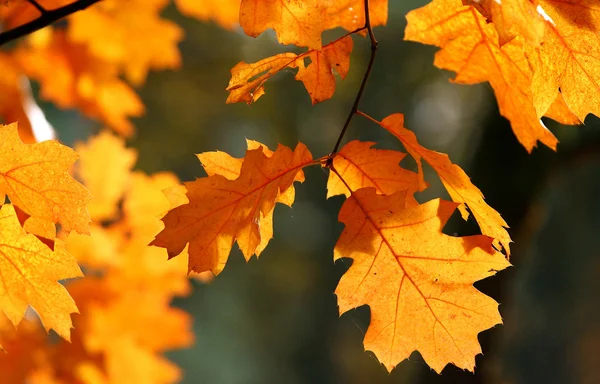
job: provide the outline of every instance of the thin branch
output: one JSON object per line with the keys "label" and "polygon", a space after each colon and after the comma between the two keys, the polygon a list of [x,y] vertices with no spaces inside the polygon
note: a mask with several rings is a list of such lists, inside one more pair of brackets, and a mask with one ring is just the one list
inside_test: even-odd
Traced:
{"label": "thin branch", "polygon": [[366,28],[367,29],[371,44],[371,52],[369,62],[359,89],[352,107],[340,133],[337,141],[330,155],[330,158],[327,163],[327,167],[331,168],[333,163],[333,159],[338,150],[342,140],[351,122],[353,117],[358,111],[358,107],[372,69],[378,47],[378,43],[374,35],[370,19],[369,6],[369,0],[364,0],[365,25],[362,29]]}
{"label": "thin branch", "polygon": [[37,0],[28,0],[28,2],[36,8],[40,13],[44,14],[48,12],[43,6],[39,4]]}
{"label": "thin branch", "polygon": [[[2,33],[0,33],[0,46],[1,46],[9,42],[32,33],[76,12],[85,9],[102,0],[77,0],[70,4],[53,10],[46,10],[40,6],[40,8],[44,10],[41,16],[27,23]],[[36,5],[37,1],[30,1],[31,4]]]}

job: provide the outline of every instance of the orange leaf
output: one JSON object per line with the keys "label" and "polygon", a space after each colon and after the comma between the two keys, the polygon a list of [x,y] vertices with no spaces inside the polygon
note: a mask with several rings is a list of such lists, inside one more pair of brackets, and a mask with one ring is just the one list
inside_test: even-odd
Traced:
{"label": "orange leaf", "polygon": [[[271,228],[272,224],[268,220],[276,202],[281,202],[291,205],[294,196],[285,195],[303,167],[314,164],[312,157],[305,145],[299,144],[293,153],[289,148],[281,146],[269,157],[261,149],[249,150],[246,154],[238,178],[230,180],[219,174],[185,183],[190,203],[173,209],[163,219],[166,228],[157,235],[151,245],[167,248],[170,257],[178,255],[189,242],[189,271],[201,272],[211,270],[216,274],[222,271],[235,240],[247,260],[254,254],[259,254],[262,242],[261,229],[267,217],[267,226]],[[282,201],[282,196],[288,197]]]}
{"label": "orange leaf", "polygon": [[[329,2],[326,12],[324,22],[325,26],[324,29],[331,29],[341,27],[349,31],[365,26],[364,0],[334,0]],[[369,0],[369,9],[371,26],[373,27],[386,25],[388,16],[388,0]]]}
{"label": "orange leaf", "polygon": [[4,312],[11,322],[16,325],[24,318],[26,307],[31,306],[38,314],[47,331],[52,328],[62,337],[69,340],[72,325],[70,314],[78,312],[75,303],[66,290],[58,281],[83,276],[74,258],[66,252],[62,244],[57,242],[54,253],[32,234],[26,234],[19,224],[14,208],[11,204],[5,204],[0,209],[0,286],[0,311]]}
{"label": "orange leaf", "polygon": [[232,29],[239,24],[239,13],[241,0],[205,0],[201,2],[194,0],[175,0],[175,4],[181,13],[188,16],[197,18],[204,21],[212,20],[224,28],[228,29]]}
{"label": "orange leaf", "polygon": [[[197,155],[203,167],[209,176],[217,174],[231,180],[237,179],[240,175],[243,159],[234,158],[225,152],[218,151],[214,152],[207,152]],[[264,250],[273,236],[273,210],[260,220],[260,237],[261,241],[255,252],[258,256]],[[295,190],[292,184],[287,190],[279,195],[276,201],[291,207],[295,197]],[[274,153],[270,149],[263,144],[252,140],[247,140],[248,151],[260,148],[267,157],[271,157]],[[293,181],[304,182],[304,173],[299,171]]]}
{"label": "orange leaf", "polygon": [[[227,103],[232,103],[244,101],[249,104],[255,101],[265,93],[263,84],[274,75],[288,68],[300,68],[295,79],[302,81],[310,96],[313,104],[323,101],[332,97],[335,90],[335,78],[333,74],[333,69],[344,79],[349,69],[351,52],[353,47],[353,42],[350,35],[324,46],[321,50],[311,50],[299,55],[292,53],[282,53],[250,64],[243,62],[238,63],[231,71],[232,76],[227,89],[230,93],[227,99]],[[310,63],[306,64],[306,59],[310,59]]]}
{"label": "orange leaf", "polygon": [[295,78],[303,82],[311,98],[312,105],[328,99],[333,96],[335,89],[335,79],[333,70],[339,73],[344,80],[349,70],[350,62],[350,57],[353,47],[353,41],[351,36],[348,36],[325,46],[322,50],[309,52],[303,57],[310,58],[311,62],[308,66],[300,65],[299,70]]}
{"label": "orange leaf", "polygon": [[491,239],[485,236],[453,237],[442,233],[443,227],[456,208],[456,204],[437,199],[416,207],[406,208],[404,191],[388,196],[378,195],[373,187],[355,191],[340,209],[339,220],[346,226],[334,249],[334,259],[349,257],[354,261],[336,288],[340,313],[367,304],[371,311],[371,321],[364,340],[365,349],[373,351],[389,371],[401,361],[407,359],[414,350],[418,350],[427,364],[439,373],[449,363],[473,371],[475,364],[475,356],[482,352],[477,337],[479,333],[501,322],[496,302],[473,287],[473,283],[509,266],[503,255],[493,250]]}
{"label": "orange leaf", "polygon": [[49,141],[33,144],[23,144],[19,137],[16,123],[6,126],[0,126],[0,196],[7,195],[12,203],[31,216],[60,224],[67,233],[73,230],[79,233],[89,233],[88,225],[91,220],[85,206],[91,198],[89,191],[82,185],[73,179],[67,172],[77,158],[77,154],[73,150],[54,141]]}
{"label": "orange leaf", "polygon": [[466,205],[477,220],[483,234],[493,238],[495,245],[501,245],[510,256],[509,242],[512,242],[506,229],[508,226],[500,214],[486,203],[481,192],[470,180],[467,174],[457,165],[452,163],[447,155],[424,148],[418,142],[414,133],[403,126],[404,118],[402,114],[393,114],[386,118],[379,124],[399,139],[405,148],[416,161],[419,171],[420,185],[424,184],[422,165],[422,160],[426,161],[437,173],[453,201],[460,203],[459,207],[462,217],[466,220],[469,215]]}
{"label": "orange leaf", "polygon": [[527,42],[533,46],[538,46],[543,39],[545,28],[545,23],[543,18],[536,8],[536,5],[530,0],[463,0],[464,4],[473,6],[480,11],[480,13],[493,23],[497,32],[498,32],[500,45],[504,45],[519,35],[523,36]]}
{"label": "orange leaf", "polygon": [[533,100],[538,116],[544,115],[557,96],[562,95],[567,105],[582,122],[589,112],[600,117],[600,46],[597,42],[600,25],[600,4],[594,0],[567,1],[545,0],[539,0],[540,7],[545,11],[548,19],[544,44],[535,49],[528,50],[528,55],[535,71],[531,87],[533,94]]}
{"label": "orange leaf", "polygon": [[269,28],[274,29],[281,44],[290,44],[317,49],[321,49],[321,34],[323,30],[323,13],[327,6],[323,1],[315,0],[242,0],[240,10],[240,23],[246,34],[255,38]]}
{"label": "orange leaf", "polygon": [[76,43],[85,44],[93,55],[109,63],[113,63],[123,70],[128,79],[136,85],[141,85],[145,80],[150,69],[171,69],[180,67],[181,59],[177,44],[183,37],[183,31],[177,24],[160,17],[160,13],[169,2],[162,0],[129,0],[125,2],[118,0],[104,0],[87,9],[83,12],[77,12],[69,17],[68,34],[69,39]]}
{"label": "orange leaf", "polygon": [[[524,55],[521,38],[514,39],[500,48],[498,42],[498,35],[493,25],[487,24],[485,18],[472,7],[462,5],[461,0],[433,0],[430,4],[407,14],[408,23],[405,34],[405,39],[440,46],[441,50],[437,53],[434,64],[439,67],[457,72],[454,82],[472,84],[488,80],[494,90],[501,114],[510,121],[514,132],[521,144],[530,152],[538,140],[554,150],[558,141],[551,132],[544,126],[535,110],[531,90],[533,74],[530,65]],[[551,102],[557,99],[556,91]],[[561,122],[568,123],[573,119]]]}
{"label": "orange leaf", "polygon": [[[247,35],[255,37],[269,28],[274,28],[280,43],[285,44],[292,44],[317,50],[321,49],[321,35],[323,31],[339,27],[352,31],[365,26],[364,0],[330,0],[326,2],[315,0],[242,0],[240,11],[240,23]],[[369,5],[370,17],[372,27],[386,24],[388,15],[388,0],[372,0]]]}
{"label": "orange leaf", "polygon": [[92,55],[87,46],[69,41],[63,32],[46,28],[29,36],[26,44],[17,49],[15,54],[25,74],[40,83],[40,94],[42,98],[52,101],[60,108],[78,108],[86,115],[103,121],[120,134],[129,135],[133,134],[133,126],[127,118],[131,116],[140,116],[144,111],[144,107],[136,93],[123,81],[119,78],[119,68],[113,63],[102,60],[98,57]]}
{"label": "orange leaf", "polygon": [[81,158],[78,164],[78,174],[86,186],[95,198],[87,205],[91,218],[95,221],[110,219],[116,215],[118,209],[117,204],[122,197],[132,168],[135,163],[137,155],[133,149],[126,149],[123,140],[106,131],[103,132],[89,140],[86,144],[79,144],[74,148]]}
{"label": "orange leaf", "polygon": [[[415,192],[423,189],[427,184],[419,186],[419,179],[417,174],[401,167],[399,163],[405,158],[406,154],[398,151],[376,149],[372,148],[375,142],[362,142],[354,140],[348,143],[335,155],[333,162],[334,168],[353,191],[367,187],[374,187],[379,194],[389,195],[399,191],[407,191],[407,203],[413,205],[418,204],[413,196]],[[327,198],[342,194],[349,198],[351,192],[334,172],[330,172],[327,185]]]}

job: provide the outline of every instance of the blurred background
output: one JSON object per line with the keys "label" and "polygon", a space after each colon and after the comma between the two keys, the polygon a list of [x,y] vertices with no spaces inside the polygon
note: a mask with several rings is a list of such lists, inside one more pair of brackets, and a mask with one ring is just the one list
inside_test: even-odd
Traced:
{"label": "blurred background", "polygon": [[[475,374],[448,365],[440,376],[428,368],[416,352],[389,375],[372,354],[363,350],[362,340],[369,321],[369,310],[365,306],[339,317],[334,288],[351,261],[332,263],[332,249],[343,227],[336,219],[343,198],[325,199],[327,173],[315,167],[306,170],[307,182],[298,186],[294,208],[278,205],[275,211],[275,236],[261,257],[247,263],[235,248],[223,273],[209,284],[194,283],[194,294],[175,303],[193,315],[197,342],[192,348],[168,354],[185,372],[183,383],[248,384],[295,383],[600,383],[600,251],[597,242],[600,231],[600,125],[595,117],[588,118],[584,127],[566,127],[547,122],[559,140],[558,154],[542,146],[529,155],[514,136],[507,121],[500,116],[489,85],[464,86],[450,83],[453,74],[436,69],[432,64],[435,48],[403,41],[406,12],[425,4],[426,0],[391,1],[388,26],[374,30],[381,47],[360,108],[378,120],[396,111],[406,114],[406,126],[415,131],[422,145],[449,154],[452,160],[464,168],[492,206],[499,211],[511,227],[510,233],[514,241],[511,262],[515,266],[475,285],[498,301],[504,324],[479,335],[485,357],[479,354]],[[146,116],[136,120],[137,134],[128,144],[140,151],[137,168],[150,173],[165,170],[174,171],[185,181],[205,176],[194,154],[219,149],[241,158],[245,151],[245,138],[259,140],[274,149],[278,142],[293,147],[302,140],[317,158],[330,152],[353,102],[369,57],[369,42],[356,36],[349,76],[339,84],[333,99],[313,106],[301,83],[293,80],[293,72],[280,74],[266,84],[266,94],[254,104],[225,104],[230,69],[240,61],[252,62],[286,50],[268,32],[256,39],[186,18],[170,8],[166,13],[187,31],[181,47],[184,62],[181,70],[152,73],[140,93],[147,108]],[[40,100],[60,139],[70,145],[101,128],[73,112],[59,111]],[[397,141],[373,123],[355,117],[344,141],[355,139],[377,141],[379,148],[402,149]],[[456,214],[445,229],[446,233],[464,235],[478,233],[474,221],[463,222]],[[431,188],[417,197],[422,201],[447,195],[430,171]]]}

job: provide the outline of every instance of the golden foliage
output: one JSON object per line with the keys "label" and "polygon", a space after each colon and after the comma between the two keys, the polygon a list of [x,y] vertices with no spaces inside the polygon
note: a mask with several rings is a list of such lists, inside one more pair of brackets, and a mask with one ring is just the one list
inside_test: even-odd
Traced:
{"label": "golden foliage", "polygon": [[439,373],[450,362],[463,369],[474,370],[475,356],[481,352],[477,334],[501,322],[496,302],[473,287],[474,282],[494,274],[509,265],[504,256],[492,249],[492,239],[485,236],[455,237],[445,235],[441,231],[457,204],[437,199],[415,207],[405,207],[405,192],[379,196],[372,187],[354,191],[342,207],[338,218],[346,226],[334,250],[335,259],[349,257],[354,259],[350,269],[345,273],[336,289],[340,314],[367,303],[371,311],[371,321],[364,340],[365,348],[372,351],[389,371],[416,350],[420,352],[427,364]]}
{"label": "golden foliage", "polygon": [[166,228],[159,233],[151,244],[166,248],[171,257],[181,253],[189,242],[189,270],[197,272],[211,271],[216,274],[220,273],[226,264],[233,242],[237,242],[247,261],[255,254],[258,256],[272,236],[272,212],[277,201],[291,207],[294,200],[292,185],[294,181],[303,181],[302,167],[314,164],[312,157],[305,145],[299,144],[294,151],[280,145],[274,153],[270,154],[262,148],[247,151],[241,166],[238,177],[232,180],[221,174],[221,168],[226,170],[222,172],[229,177],[235,176],[236,162],[219,153],[200,156],[201,161],[210,160],[207,172],[212,176],[185,183],[189,203],[173,209],[163,219]]}

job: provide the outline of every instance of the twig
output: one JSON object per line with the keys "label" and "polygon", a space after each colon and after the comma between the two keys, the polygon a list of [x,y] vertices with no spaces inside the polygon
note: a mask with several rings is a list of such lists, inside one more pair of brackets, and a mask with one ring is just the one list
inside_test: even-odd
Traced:
{"label": "twig", "polygon": [[37,0],[28,0],[28,2],[41,12],[40,13],[44,14],[48,12],[44,7],[39,4]]}
{"label": "twig", "polygon": [[28,0],[28,2],[41,12],[40,13],[44,14],[48,12],[41,4],[39,4],[37,0]]}
{"label": "twig", "polygon": [[0,46],[14,40],[32,33],[45,27],[53,23],[78,11],[82,10],[102,0],[77,0],[70,4],[53,10],[46,10],[34,1],[29,2],[38,8],[42,12],[41,16],[27,23],[2,33],[0,33]]}
{"label": "twig", "polygon": [[342,140],[351,122],[353,117],[358,111],[358,107],[367,82],[372,69],[378,47],[378,43],[374,35],[370,19],[369,6],[369,0],[364,0],[365,24],[363,28],[367,29],[371,44],[371,52],[369,62],[359,89],[352,107],[340,133],[337,141],[330,155],[330,157],[326,165],[329,169],[332,166],[334,157],[338,150]]}

